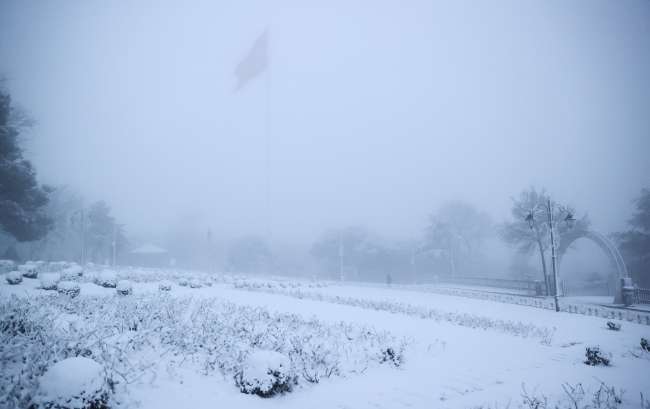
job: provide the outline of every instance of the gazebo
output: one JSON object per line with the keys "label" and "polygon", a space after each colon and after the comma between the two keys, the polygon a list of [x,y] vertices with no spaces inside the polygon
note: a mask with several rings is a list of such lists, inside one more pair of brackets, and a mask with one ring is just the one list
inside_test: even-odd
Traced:
{"label": "gazebo", "polygon": [[140,267],[156,267],[161,268],[169,266],[169,252],[162,248],[153,244],[145,244],[129,253],[129,260],[130,264]]}

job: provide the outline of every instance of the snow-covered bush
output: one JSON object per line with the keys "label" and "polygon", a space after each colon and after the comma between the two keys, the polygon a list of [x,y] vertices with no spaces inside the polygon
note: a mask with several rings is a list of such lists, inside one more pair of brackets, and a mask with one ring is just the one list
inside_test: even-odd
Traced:
{"label": "snow-covered bush", "polygon": [[207,278],[204,282],[204,285],[208,286],[212,286],[213,282],[211,278]]}
{"label": "snow-covered bush", "polygon": [[609,330],[618,331],[621,329],[622,324],[618,324],[614,322],[610,321],[608,321],[607,324],[607,326]]}
{"label": "snow-covered bush", "polygon": [[74,282],[68,281],[62,281],[57,284],[57,291],[61,294],[69,296],[73,298],[80,294],[80,288],[79,284]]}
{"label": "snow-covered bush", "polygon": [[172,287],[172,282],[168,280],[164,280],[159,282],[159,290],[166,291],[170,291]]}
{"label": "snow-covered bush", "polygon": [[643,338],[641,338],[641,340],[640,344],[642,349],[646,351],[650,351],[650,344],[647,339]]}
{"label": "snow-covered bush", "polygon": [[40,277],[40,288],[44,290],[56,290],[61,277],[59,273],[42,273]]}
{"label": "snow-covered bush", "polygon": [[2,274],[10,272],[15,270],[16,268],[16,264],[11,260],[0,260],[0,273]]}
{"label": "snow-covered bush", "polygon": [[290,358],[280,353],[272,351],[258,351],[250,354],[243,364],[242,369],[235,377],[237,385],[242,393],[253,394],[266,398],[291,391],[292,385],[297,382],[297,377],[291,371],[291,363]]}
{"label": "snow-covered bush", "polygon": [[99,409],[108,408],[108,401],[110,389],[103,366],[90,358],[80,357],[71,357],[58,362],[51,366],[40,379],[39,386],[29,408],[40,409]]}
{"label": "snow-covered bush", "polygon": [[12,271],[6,275],[6,280],[7,280],[9,284],[14,285],[18,284],[22,282],[23,277],[21,273],[17,271]]}
{"label": "snow-covered bush", "polygon": [[585,356],[586,354],[587,360],[583,362],[588,365],[595,366],[601,364],[608,366],[611,360],[611,354],[603,353],[598,346],[593,347],[586,347],[586,351]]}
{"label": "snow-covered bush", "polygon": [[133,290],[133,287],[131,282],[127,280],[121,280],[117,282],[116,286],[116,290],[118,294],[122,296],[126,296],[132,294]]}
{"label": "snow-covered bush", "polygon": [[188,284],[188,280],[185,278],[180,278],[178,281],[178,285],[181,286],[187,286]]}
{"label": "snow-covered bush", "polygon": [[49,272],[58,272],[68,268],[68,263],[64,261],[61,261],[57,262],[50,262],[48,268]]}
{"label": "snow-covered bush", "polygon": [[201,281],[198,279],[191,279],[189,282],[189,286],[192,288],[201,288],[202,286]]}
{"label": "snow-covered bush", "polygon": [[116,272],[111,270],[104,270],[95,277],[95,284],[108,288],[115,288],[118,280]]}
{"label": "snow-covered bush", "polygon": [[25,264],[23,265],[19,265],[18,267],[18,271],[20,271],[24,277],[29,278],[37,278],[38,270],[38,266],[34,264]]}
{"label": "snow-covered bush", "polygon": [[83,275],[83,269],[79,266],[72,266],[74,267],[67,268],[60,271],[61,277],[62,280],[71,281]]}
{"label": "snow-covered bush", "polygon": [[177,279],[178,279],[182,276],[181,275],[179,272],[175,271],[173,272],[172,273],[172,278]]}

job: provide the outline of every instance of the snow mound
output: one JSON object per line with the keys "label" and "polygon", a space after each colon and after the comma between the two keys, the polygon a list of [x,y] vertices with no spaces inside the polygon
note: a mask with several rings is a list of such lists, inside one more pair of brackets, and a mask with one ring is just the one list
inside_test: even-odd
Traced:
{"label": "snow mound", "polygon": [[41,289],[48,290],[56,290],[61,277],[59,273],[43,273],[40,278],[41,280]]}
{"label": "snow mound", "polygon": [[212,279],[208,278],[204,281],[204,285],[208,286],[212,286],[213,282]]}
{"label": "snow mound", "polygon": [[57,286],[57,290],[60,294],[70,296],[72,299],[80,294],[80,287],[77,283],[69,281],[60,281]]}
{"label": "snow mound", "polygon": [[22,273],[17,271],[12,271],[7,274],[6,279],[9,283],[9,284],[14,285],[18,284],[23,281],[22,280]]}
{"label": "snow mound", "polygon": [[118,294],[124,296],[132,294],[133,290],[133,288],[132,283],[128,280],[120,280],[116,285],[116,289]]}
{"label": "snow mound", "polygon": [[38,409],[51,408],[100,409],[107,408],[109,389],[102,365],[89,358],[81,357],[73,357],[61,361],[51,366],[40,379],[39,386],[32,403]]}
{"label": "snow mound", "polygon": [[117,272],[107,269],[98,274],[95,280],[95,284],[105,287],[110,288],[115,288],[117,284]]}
{"label": "snow mound", "polygon": [[72,280],[76,277],[82,276],[83,274],[83,268],[79,266],[75,266],[61,270],[61,278],[64,280],[68,280],[68,281]]}
{"label": "snow mound", "polygon": [[187,286],[188,284],[188,280],[185,278],[180,278],[178,281],[178,285],[183,286]]}
{"label": "snow mound", "polygon": [[172,287],[172,282],[168,280],[164,280],[159,282],[159,289],[165,291],[170,291]]}
{"label": "snow mound", "polygon": [[191,279],[189,282],[189,286],[192,288],[201,288],[202,286],[202,285],[199,279]]}
{"label": "snow mound", "polygon": [[23,265],[19,265],[18,267],[18,271],[21,272],[24,277],[29,278],[36,278],[38,273],[38,266],[34,264],[25,264]]}
{"label": "snow mound", "polygon": [[258,351],[251,354],[246,360],[243,365],[242,371],[236,376],[237,383],[242,393],[253,394],[266,398],[291,391],[291,387],[295,382],[295,377],[290,373],[291,362],[289,357],[280,353],[272,351]]}

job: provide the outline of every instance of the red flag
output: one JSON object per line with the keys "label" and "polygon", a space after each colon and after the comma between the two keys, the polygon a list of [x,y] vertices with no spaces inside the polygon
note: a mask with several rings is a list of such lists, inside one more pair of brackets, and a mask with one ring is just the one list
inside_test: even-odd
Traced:
{"label": "red flag", "polygon": [[247,56],[240,62],[234,72],[239,81],[233,92],[239,90],[243,87],[244,83],[260,75],[267,67],[267,36],[268,28],[262,32],[262,33],[256,40]]}

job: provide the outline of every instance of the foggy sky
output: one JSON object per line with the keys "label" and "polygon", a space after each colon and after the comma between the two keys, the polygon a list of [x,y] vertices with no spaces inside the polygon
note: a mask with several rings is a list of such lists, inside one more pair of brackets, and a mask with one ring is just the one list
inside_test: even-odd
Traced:
{"label": "foggy sky", "polygon": [[[129,233],[158,233],[190,217],[224,238],[266,232],[267,111],[270,107],[271,185],[271,237],[310,241],[327,228],[356,223],[399,238],[421,233],[429,215],[450,199],[467,200],[499,222],[509,215],[510,199],[530,185],[545,186],[556,200],[590,213],[593,229],[603,233],[624,229],[641,188],[650,186],[650,3],[646,1],[508,2],[247,1],[163,2],[0,1],[0,67],[14,102],[24,106],[39,123],[27,145],[41,181],[76,186],[91,200],[105,199]],[[237,82],[233,71],[260,33],[269,27],[271,72],[249,82],[238,93],[231,92]]]}

